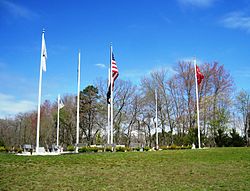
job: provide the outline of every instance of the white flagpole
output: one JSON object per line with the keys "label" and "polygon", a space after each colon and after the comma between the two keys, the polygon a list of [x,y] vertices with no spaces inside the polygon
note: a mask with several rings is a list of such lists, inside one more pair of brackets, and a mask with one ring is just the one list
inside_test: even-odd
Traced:
{"label": "white flagpole", "polygon": [[196,57],[194,60],[194,65],[195,77],[196,91],[196,95],[197,111],[197,118],[198,134],[198,145],[199,149],[201,148],[200,133],[200,128],[199,113],[199,104],[198,89],[197,75],[196,68]]}
{"label": "white flagpole", "polygon": [[39,151],[39,141],[40,125],[40,111],[41,99],[41,95],[42,79],[42,64],[43,66],[42,62],[43,56],[44,40],[44,32],[45,32],[43,29],[42,36],[42,41],[41,56],[40,70],[39,85],[38,100],[38,107],[37,111],[38,109],[37,116],[37,128],[36,143],[36,153],[40,152]]}
{"label": "white flagpole", "polygon": [[77,121],[76,136],[76,152],[78,152],[79,136],[79,111],[80,95],[80,52],[79,50],[78,59],[78,76],[77,80],[78,78],[77,93]]}
{"label": "white flagpole", "polygon": [[58,104],[58,108],[57,121],[57,149],[59,145],[59,117],[60,113],[59,115],[60,109],[60,94],[58,94],[58,98],[57,102]]}
{"label": "white flagpole", "polygon": [[158,110],[157,103],[158,102],[157,95],[157,91],[155,88],[155,109],[156,111],[155,116],[156,130],[156,147],[157,151],[159,146],[158,145],[158,112],[157,114]]}
{"label": "white flagpole", "polygon": [[111,87],[111,102],[110,100],[111,112],[110,110],[111,114],[110,116],[111,118],[110,132],[111,134],[110,140],[111,138],[110,143],[112,146],[113,148],[113,80],[114,80],[112,76],[112,54],[113,50],[112,49],[112,44],[110,47],[110,68],[111,72],[110,70]]}
{"label": "white flagpole", "polygon": [[[108,105],[108,120],[107,135],[108,137],[107,142],[109,146],[110,143],[110,108],[111,110],[110,106],[110,102]],[[111,80],[110,75],[110,69],[109,67],[108,76],[108,89],[111,84],[110,83]]]}

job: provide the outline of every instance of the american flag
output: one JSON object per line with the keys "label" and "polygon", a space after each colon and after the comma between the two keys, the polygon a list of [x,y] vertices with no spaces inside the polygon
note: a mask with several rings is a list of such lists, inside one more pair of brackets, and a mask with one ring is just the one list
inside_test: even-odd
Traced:
{"label": "american flag", "polygon": [[113,83],[113,87],[114,87],[114,83],[117,78],[119,75],[118,68],[116,64],[115,57],[114,59],[114,55],[112,52],[112,62],[111,60],[112,64],[111,62],[112,70]]}
{"label": "american flag", "polygon": [[[117,78],[119,75],[118,68],[116,64],[115,57],[114,59],[114,54],[112,53],[111,67],[112,69],[112,78],[113,78],[112,82],[113,80],[112,89],[112,91],[114,87],[114,83]],[[110,104],[111,91],[111,87],[109,83],[109,85],[107,95],[107,103]]]}

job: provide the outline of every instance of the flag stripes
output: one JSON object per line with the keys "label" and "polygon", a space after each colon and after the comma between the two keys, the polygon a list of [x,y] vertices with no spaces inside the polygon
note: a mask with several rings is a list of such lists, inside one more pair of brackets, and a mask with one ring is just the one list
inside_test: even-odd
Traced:
{"label": "flag stripes", "polygon": [[107,103],[110,104],[111,92],[111,85],[110,87],[111,81],[113,82],[112,85],[112,90],[113,92],[114,84],[115,80],[118,78],[119,74],[118,68],[116,62],[113,52],[112,55],[111,64],[112,76],[113,80],[110,80],[108,87],[107,96]]}
{"label": "flag stripes", "polygon": [[113,52],[112,54],[112,59],[111,63],[112,67],[112,74],[113,82],[112,87],[114,87],[114,83],[117,78],[119,75],[118,69],[114,56]]}

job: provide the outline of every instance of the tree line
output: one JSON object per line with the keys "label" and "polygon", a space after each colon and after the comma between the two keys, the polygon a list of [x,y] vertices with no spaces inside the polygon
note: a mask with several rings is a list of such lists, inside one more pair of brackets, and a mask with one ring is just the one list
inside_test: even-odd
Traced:
{"label": "tree line", "polygon": [[[114,92],[114,143],[129,146],[147,146],[151,147],[155,146],[155,90],[157,90],[158,98],[158,118],[159,146],[174,145],[190,145],[193,143],[198,144],[197,137],[197,119],[195,89],[195,81],[194,68],[192,62],[180,61],[173,70],[163,69],[158,69],[143,77],[138,85],[133,84],[132,82],[119,79],[116,82]],[[243,146],[249,144],[249,138],[250,130],[249,126],[250,120],[250,95],[247,91],[243,90],[236,92],[233,79],[229,72],[225,70],[224,66],[216,62],[200,64],[200,69],[204,76],[203,80],[199,87],[200,124],[201,128],[201,141],[203,146]],[[80,129],[79,142],[88,145],[107,143],[107,100],[106,96],[108,88],[107,80],[100,79],[96,81],[95,85],[90,85],[84,88],[80,93]],[[26,144],[30,144],[35,145],[36,137],[37,110],[24,113],[20,113],[13,118],[0,119],[0,145],[11,147]],[[74,145],[76,141],[76,95],[64,95],[62,98],[65,106],[60,110],[60,132],[59,141],[62,146]],[[57,101],[52,102],[47,100],[41,105],[40,144],[43,146],[48,147],[56,142],[57,112]]]}

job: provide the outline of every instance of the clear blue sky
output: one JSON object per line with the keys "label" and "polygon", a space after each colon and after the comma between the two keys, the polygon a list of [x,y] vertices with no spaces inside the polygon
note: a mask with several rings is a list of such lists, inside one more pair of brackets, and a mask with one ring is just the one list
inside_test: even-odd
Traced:
{"label": "clear blue sky", "polygon": [[77,53],[80,48],[82,55],[82,67],[81,90],[88,84],[93,84],[97,78],[106,78],[109,59],[109,46],[112,41],[120,74],[119,78],[137,83],[142,76],[157,68],[164,67],[171,69],[176,64],[178,60],[189,59],[195,56],[201,61],[211,62],[215,60],[224,65],[234,78],[237,89],[243,88],[249,90],[250,72],[250,1],[246,0],[134,0],[76,0],[72,1],[60,0],[26,1],[0,0],[0,117],[10,116],[17,113],[36,109],[37,105],[38,85],[41,44],[41,32],[44,27],[46,31],[45,36],[48,54],[47,67],[47,72],[43,74],[42,100],[48,99],[52,101],[56,100],[57,94],[75,93],[77,88],[76,74],[77,64]]}

